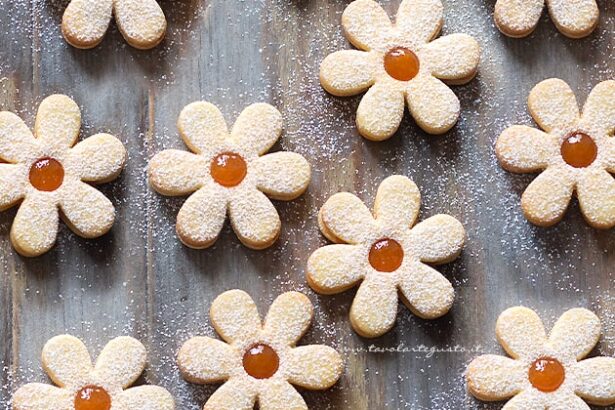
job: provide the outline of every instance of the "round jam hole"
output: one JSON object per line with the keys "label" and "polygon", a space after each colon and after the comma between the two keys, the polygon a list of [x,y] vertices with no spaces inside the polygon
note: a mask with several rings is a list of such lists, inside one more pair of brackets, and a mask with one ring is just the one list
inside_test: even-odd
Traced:
{"label": "round jam hole", "polygon": [[561,146],[561,154],[565,162],[571,166],[577,168],[585,168],[592,164],[596,158],[598,149],[596,144],[592,138],[586,134],[580,132],[576,132],[567,136]]}
{"label": "round jam hole", "polygon": [[369,261],[372,267],[378,271],[383,272],[392,272],[398,269],[401,265],[403,261],[404,253],[403,249],[397,241],[390,239],[381,239],[372,245],[369,254]]}
{"label": "round jam hole", "polygon": [[257,379],[266,379],[272,377],[277,371],[279,367],[279,358],[277,354],[270,346],[263,344],[255,344],[246,351],[243,357],[243,366],[246,372],[251,376]]}
{"label": "round jam hole", "polygon": [[408,81],[414,78],[418,74],[420,65],[419,60],[415,53],[408,49],[403,47],[398,47],[389,51],[384,58],[384,66],[387,73],[393,78],[400,81]]}
{"label": "round jam hole", "polygon": [[46,157],[38,160],[31,166],[29,176],[30,182],[34,188],[40,191],[44,191],[49,192],[54,191],[62,185],[64,177],[64,167],[56,160],[50,157]]}
{"label": "round jam hole", "polygon": [[79,390],[75,398],[75,410],[111,410],[111,398],[105,390],[98,386],[90,385]]}
{"label": "round jam hole", "polygon": [[543,357],[538,359],[531,364],[528,376],[531,383],[535,388],[543,392],[552,392],[557,390],[562,384],[565,378],[565,370],[561,363],[555,359],[547,357]]}
{"label": "round jam hole", "polygon": [[247,166],[245,161],[240,155],[233,153],[221,153],[212,160],[211,167],[211,174],[214,180],[219,184],[226,187],[233,187],[239,185],[245,177],[247,173]]}

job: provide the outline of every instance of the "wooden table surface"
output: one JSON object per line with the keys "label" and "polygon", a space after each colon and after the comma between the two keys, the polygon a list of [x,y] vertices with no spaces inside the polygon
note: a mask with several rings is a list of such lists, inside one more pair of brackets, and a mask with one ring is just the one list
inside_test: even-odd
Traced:
{"label": "wooden table surface", "polygon": [[[533,124],[524,104],[531,87],[548,76],[566,79],[582,102],[596,82],[615,78],[615,1],[599,0],[602,13],[599,29],[589,38],[571,41],[558,33],[545,14],[535,34],[523,40],[507,39],[495,29],[492,18],[493,0],[445,0],[445,33],[465,32],[474,35],[483,46],[479,76],[467,86],[454,87],[462,106],[461,120],[451,132],[439,137],[425,135],[407,114],[398,133],[388,141],[374,144],[359,137],[353,124],[359,98],[338,98],[325,94],[318,82],[318,65],[328,53],[349,47],[338,22],[348,0],[162,0],[170,24],[167,39],[160,47],[146,53],[127,46],[114,26],[100,47],[90,51],[75,50],[63,41],[59,27],[65,0],[0,0],[0,109],[18,112],[31,126],[38,103],[50,93],[68,93],[83,110],[83,137],[106,131],[119,137],[129,149],[129,162],[120,179],[101,188],[117,207],[118,218],[111,232],[99,240],[81,240],[62,225],[56,249],[37,259],[22,259],[12,249],[8,237],[15,209],[0,213],[0,408],[9,409],[11,393],[25,382],[48,381],[40,366],[40,350],[50,337],[67,332],[84,339],[95,356],[110,338],[123,334],[138,337],[148,348],[150,363],[143,380],[171,390],[180,410],[200,409],[215,387],[194,386],[180,379],[174,357],[179,346],[192,335],[214,335],[207,312],[212,301],[220,292],[237,287],[249,291],[263,313],[278,294],[291,289],[305,292],[317,307],[313,326],[301,343],[325,342],[342,350],[348,366],[339,384],[330,391],[303,394],[312,409],[500,409],[502,404],[484,405],[467,396],[462,376],[467,362],[480,353],[502,353],[494,334],[495,319],[504,309],[521,303],[537,310],[549,326],[569,307],[591,307],[604,321],[604,336],[594,354],[615,355],[615,232],[590,229],[583,221],[575,202],[562,223],[551,229],[535,228],[523,218],[519,204],[520,195],[533,177],[506,173],[497,165],[492,148],[496,137],[510,123]],[[394,173],[412,177],[423,193],[422,218],[448,212],[463,221],[468,233],[467,247],[458,261],[440,268],[453,282],[458,295],[451,313],[436,321],[422,321],[401,306],[396,328],[375,341],[360,338],[349,328],[348,313],[355,289],[336,296],[318,296],[309,289],[304,279],[307,256],[325,242],[316,225],[316,211],[329,196],[341,190],[353,191],[371,205],[379,181]],[[183,198],[163,198],[147,187],[145,169],[149,158],[165,148],[183,148],[174,124],[183,105],[203,98],[219,106],[230,123],[247,104],[264,101],[276,105],[285,117],[285,134],[276,148],[301,152],[313,164],[313,181],[307,194],[293,202],[276,204],[284,226],[279,243],[266,251],[251,251],[240,245],[228,226],[215,246],[207,250],[189,250],[176,239],[174,223]],[[400,0],[382,1],[393,16]]]}

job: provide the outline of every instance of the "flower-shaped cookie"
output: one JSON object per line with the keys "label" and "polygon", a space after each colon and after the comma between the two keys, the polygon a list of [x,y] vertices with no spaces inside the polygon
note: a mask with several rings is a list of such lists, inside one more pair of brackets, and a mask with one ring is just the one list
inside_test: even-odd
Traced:
{"label": "flower-shaped cookie", "polygon": [[606,406],[615,403],[615,358],[597,357],[583,360],[595,346],[600,338],[601,328],[600,320],[590,311],[581,308],[571,309],[560,317],[547,337],[542,321],[533,310],[523,307],[512,307],[501,314],[496,325],[496,335],[503,348],[513,359],[497,355],[486,355],[476,358],[468,367],[466,375],[468,387],[471,394],[483,401],[511,400],[501,410],[589,410],[590,408],[582,399],[592,404]]}
{"label": "flower-shaped cookie", "polygon": [[38,383],[27,384],[15,392],[13,398],[13,410],[20,410],[174,410],[174,400],[166,389],[155,386],[141,386],[129,388],[141,375],[146,365],[146,349],[139,341],[129,337],[119,337],[109,342],[100,354],[94,366],[86,347],[79,339],[68,335],[62,335],[53,338],[47,342],[42,353],[43,367],[53,382],[59,387]]}
{"label": "flower-shaped cookie", "polygon": [[615,140],[613,136],[615,129],[615,81],[605,81],[596,85],[588,97],[581,115],[574,94],[564,81],[557,79],[547,79],[535,86],[530,93],[528,101],[529,110],[535,121],[545,132],[525,126],[515,125],[505,130],[496,141],[496,154],[503,168],[511,172],[528,173],[543,171],[528,187],[523,194],[521,203],[526,219],[539,226],[551,226],[561,220],[575,191],[584,217],[591,226],[598,228],[610,228],[615,226],[615,181],[611,173],[615,172]]}
{"label": "flower-shaped cookie", "polygon": [[306,403],[292,385],[311,390],[323,390],[335,385],[343,370],[343,363],[339,354],[332,348],[322,345],[294,346],[310,325],[313,315],[313,306],[306,296],[297,292],[288,292],[281,295],[273,302],[263,324],[254,301],[244,291],[232,290],[222,294],[215,299],[211,307],[210,314],[213,325],[217,332],[227,343],[207,337],[194,337],[184,344],[178,354],[179,369],[187,381],[200,384],[225,382],[210,398],[204,406],[204,410],[251,410],[257,401],[260,409],[307,409]]}
{"label": "flower-shaped cookie", "polygon": [[349,42],[361,50],[346,50],[333,53],[322,62],[320,70],[320,81],[325,90],[336,96],[352,96],[369,89],[359,104],[356,121],[359,133],[370,140],[381,141],[390,137],[397,131],[402,119],[406,100],[411,114],[422,129],[431,134],[443,134],[455,125],[460,113],[460,104],[458,98],[446,84],[465,84],[476,76],[480,55],[478,43],[470,36],[463,34],[454,34],[432,41],[440,32],[443,22],[443,7],[440,0],[403,0],[399,7],[395,24],[392,24],[386,12],[374,0],[356,0],[347,7],[342,16],[342,24]]}
{"label": "flower-shaped cookie", "polygon": [[460,222],[449,215],[436,215],[414,226],[420,209],[420,194],[416,185],[405,176],[391,176],[381,183],[375,198],[374,217],[360,199],[349,193],[339,193],[332,196],[322,207],[319,214],[319,222],[322,233],[336,244],[323,247],[315,251],[308,260],[307,281],[315,291],[322,294],[333,294],[345,291],[362,281],[351,307],[350,318],[355,331],[365,337],[378,337],[391,329],[397,316],[398,290],[405,305],[417,316],[427,319],[437,318],[447,313],[451,307],[454,299],[454,291],[450,282],[436,270],[425,263],[438,264],[450,262],[459,255],[465,240],[465,231]]}
{"label": "flower-shaped cookie", "polygon": [[194,154],[179,150],[166,150],[156,155],[151,161],[149,167],[149,180],[153,188],[163,195],[182,196],[194,192],[180,209],[177,219],[177,232],[180,239],[187,246],[198,249],[209,247],[215,242],[223,226],[228,211],[233,229],[243,244],[253,249],[261,249],[271,246],[279,236],[281,224],[277,211],[267,196],[277,200],[292,200],[299,196],[307,189],[311,176],[310,164],[301,155],[289,152],[278,152],[264,155],[279,138],[282,130],[282,118],[280,112],[270,105],[261,103],[249,106],[241,113],[230,133],[221,112],[211,103],[197,102],[184,107],[179,117],[178,126],[183,141]]}
{"label": "flower-shaped cookie", "polygon": [[79,135],[81,123],[80,111],[74,101],[64,95],[52,95],[44,100],[39,107],[33,135],[23,121],[15,114],[8,112],[0,112],[0,158],[8,163],[0,163],[0,210],[5,210],[21,202],[11,230],[11,241],[16,250],[24,256],[37,256],[46,252],[55,244],[58,229],[60,212],[67,225],[78,235],[87,238],[99,237],[109,231],[115,220],[115,210],[111,202],[100,192],[85,182],[102,183],[115,179],[123,169],[127,156],[125,148],[119,140],[109,134],[98,134],[84,140],[73,147]]}
{"label": "flower-shaped cookie", "polygon": [[[592,33],[599,23],[599,11],[596,0],[546,0],[547,5],[551,18],[560,32],[570,38],[582,38]],[[497,27],[504,34],[510,37],[519,38],[527,36],[532,33],[538,24],[545,5],[545,0],[498,0],[495,6],[494,18]]]}
{"label": "flower-shaped cookie", "polygon": [[101,43],[107,31],[113,15],[120,31],[127,42],[132,46],[138,49],[150,49],[160,44],[165,35],[167,26],[165,15],[156,0],[71,0],[63,16],[62,25],[62,32],[67,42],[76,48],[87,49],[93,48]]}

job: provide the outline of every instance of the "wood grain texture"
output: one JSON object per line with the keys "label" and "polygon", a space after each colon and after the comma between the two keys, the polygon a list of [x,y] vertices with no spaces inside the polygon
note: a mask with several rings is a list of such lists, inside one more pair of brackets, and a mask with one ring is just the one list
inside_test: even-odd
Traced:
{"label": "wood grain texture", "polygon": [[[118,220],[110,233],[97,241],[79,239],[63,226],[55,250],[32,261],[16,255],[7,238],[15,209],[0,213],[0,408],[9,408],[11,392],[27,381],[48,381],[40,366],[40,351],[48,338],[67,331],[84,339],[95,355],[109,339],[122,334],[135,335],[147,345],[151,362],[143,380],[169,388],[181,410],[199,409],[215,388],[190,385],[180,378],[174,360],[176,349],[192,334],[214,335],[207,313],[212,299],[226,289],[241,288],[252,294],[263,314],[276,295],[289,289],[304,291],[316,305],[315,323],[301,343],[329,343],[343,351],[348,366],[340,383],[329,392],[304,393],[311,409],[500,409],[502,404],[482,405],[467,396],[462,376],[467,363],[479,353],[503,353],[495,341],[494,326],[500,311],[519,303],[536,309],[549,325],[568,307],[591,307],[604,321],[605,334],[596,353],[615,355],[615,232],[593,230],[584,223],[575,203],[561,223],[552,229],[533,228],[522,216],[518,199],[532,177],[509,174],[498,166],[492,149],[496,136],[510,123],[533,124],[524,103],[531,87],[546,77],[560,77],[570,84],[582,102],[596,82],[615,78],[615,1],[599,0],[602,13],[599,29],[588,39],[570,40],[559,34],[545,13],[535,34],[524,40],[506,39],[495,29],[492,18],[493,0],[445,0],[445,33],[465,32],[476,36],[483,49],[479,75],[470,85],[453,88],[461,100],[462,118],[453,131],[439,137],[425,135],[407,114],[399,131],[390,141],[374,144],[359,137],[353,124],[359,99],[329,97],[318,84],[318,65],[328,53],[349,47],[338,22],[348,0],[163,0],[161,4],[170,21],[166,42],[150,52],[137,51],[127,46],[114,25],[101,45],[90,52],[73,49],[62,40],[59,25],[66,0],[0,0],[0,109],[16,111],[32,125],[37,105],[48,94],[59,92],[75,97],[83,112],[83,137],[106,131],[119,137],[126,144],[131,158],[119,181],[101,187],[117,207]],[[341,190],[353,191],[371,205],[378,183],[395,172],[412,177],[423,193],[422,219],[442,211],[460,218],[468,231],[468,244],[460,260],[440,268],[453,282],[458,295],[451,313],[436,321],[421,321],[401,306],[395,330],[370,342],[352,333],[347,317],[355,289],[338,296],[317,296],[307,287],[304,274],[308,254],[326,243],[316,227],[316,211],[329,196]],[[291,203],[276,203],[283,222],[282,237],[273,248],[258,252],[243,248],[227,226],[216,246],[202,252],[185,248],[175,237],[174,222],[183,198],[165,199],[147,188],[145,170],[148,159],[164,148],[183,148],[174,124],[183,105],[203,98],[219,106],[230,124],[249,103],[263,101],[276,105],[285,116],[285,134],[276,147],[299,152],[313,164],[313,181],[307,194]],[[382,1],[392,16],[400,0]],[[426,354],[421,347],[458,351]]]}

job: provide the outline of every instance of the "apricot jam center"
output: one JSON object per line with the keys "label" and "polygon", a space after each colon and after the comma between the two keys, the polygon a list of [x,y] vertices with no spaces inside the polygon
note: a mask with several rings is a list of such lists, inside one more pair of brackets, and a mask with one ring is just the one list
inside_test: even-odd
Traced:
{"label": "apricot jam center", "polygon": [[415,53],[408,49],[403,47],[398,47],[389,51],[384,58],[384,66],[387,73],[393,78],[400,81],[408,81],[414,78],[418,74],[420,65],[419,60]]}
{"label": "apricot jam center", "polygon": [[564,141],[561,146],[561,154],[565,162],[571,166],[577,168],[585,168],[592,164],[596,158],[598,149],[596,144],[592,138],[586,134],[580,132],[576,132],[569,135]]}
{"label": "apricot jam center", "polygon": [[277,371],[279,367],[279,358],[277,354],[270,346],[263,344],[255,344],[246,351],[243,357],[243,366],[246,372],[251,376],[257,379],[266,379],[272,377]]}
{"label": "apricot jam center", "polygon": [[44,191],[49,192],[54,191],[62,185],[64,177],[64,167],[56,160],[50,157],[46,157],[38,160],[30,167],[29,180],[33,187],[40,191]]}
{"label": "apricot jam center", "polygon": [[221,185],[227,187],[233,187],[239,185],[245,177],[247,173],[247,165],[244,159],[238,154],[228,152],[220,154],[213,159],[211,165],[211,174],[214,180]]}
{"label": "apricot jam center", "polygon": [[81,389],[77,394],[75,400],[75,410],[111,410],[111,398],[107,392],[102,388],[94,385],[90,385]]}
{"label": "apricot jam center", "polygon": [[398,269],[402,264],[404,256],[404,252],[401,246],[397,241],[390,239],[381,239],[373,244],[369,253],[369,261],[372,267],[378,271],[383,272],[392,272]]}
{"label": "apricot jam center", "polygon": [[531,364],[528,376],[531,383],[535,388],[543,392],[552,392],[558,389],[564,381],[565,377],[565,370],[561,363],[553,358],[544,357],[538,359]]}

